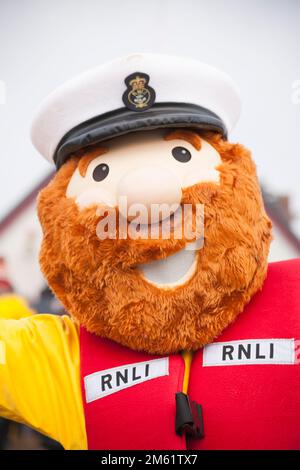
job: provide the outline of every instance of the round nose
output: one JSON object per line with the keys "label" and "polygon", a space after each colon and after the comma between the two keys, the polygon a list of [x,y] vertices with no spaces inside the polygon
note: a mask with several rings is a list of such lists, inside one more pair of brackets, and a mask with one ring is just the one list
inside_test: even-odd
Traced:
{"label": "round nose", "polygon": [[[134,170],[125,175],[118,183],[118,193],[119,209],[123,216],[129,219],[136,217],[136,210],[138,206],[140,207],[138,216],[141,223],[157,222],[170,215],[179,207],[182,195],[181,184],[178,177],[173,173],[167,169],[154,166],[149,166]],[[170,212],[166,210],[162,211],[156,211],[157,205],[168,205]],[[155,203],[156,208],[152,208]],[[124,196],[126,203],[124,204]],[[132,212],[129,208],[132,207]]]}

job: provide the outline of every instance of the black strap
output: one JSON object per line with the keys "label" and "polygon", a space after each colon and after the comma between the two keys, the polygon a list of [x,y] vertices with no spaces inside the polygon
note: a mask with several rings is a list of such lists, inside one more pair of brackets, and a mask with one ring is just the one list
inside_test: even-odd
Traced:
{"label": "black strap", "polygon": [[203,417],[202,406],[194,401],[190,401],[189,397],[182,392],[178,392],[175,396],[176,402],[176,422],[175,426],[176,434],[181,435],[184,433],[189,436],[200,439],[204,437],[204,432]]}

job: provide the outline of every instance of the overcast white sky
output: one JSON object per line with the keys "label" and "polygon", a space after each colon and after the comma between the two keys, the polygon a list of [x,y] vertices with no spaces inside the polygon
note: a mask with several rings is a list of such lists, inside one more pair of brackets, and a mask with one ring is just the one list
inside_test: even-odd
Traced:
{"label": "overcast white sky", "polygon": [[[300,104],[292,103],[293,86],[298,79],[300,88],[300,0],[153,0],[146,2],[138,0],[0,0],[0,78],[6,85],[6,104],[0,104],[0,175],[1,181],[0,218],[17,202],[50,170],[50,165],[41,158],[32,146],[29,139],[29,127],[35,108],[43,97],[59,84],[88,68],[122,55],[134,52],[158,52],[193,57],[218,67],[230,74],[240,88],[243,101],[243,110],[241,118],[230,138],[234,141],[240,141],[252,149],[261,181],[275,192],[290,193],[294,210],[300,215]],[[300,235],[300,219],[296,225]]]}

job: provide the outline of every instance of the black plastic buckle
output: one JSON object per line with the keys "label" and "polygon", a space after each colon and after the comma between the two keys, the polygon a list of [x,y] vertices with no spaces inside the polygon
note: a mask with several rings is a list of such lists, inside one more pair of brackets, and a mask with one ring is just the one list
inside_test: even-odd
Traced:
{"label": "black plastic buckle", "polygon": [[190,401],[189,397],[182,392],[178,392],[175,396],[176,402],[176,422],[175,426],[176,434],[181,436],[184,432],[188,436],[200,439],[204,437],[204,432],[203,417],[202,406],[194,401]]}

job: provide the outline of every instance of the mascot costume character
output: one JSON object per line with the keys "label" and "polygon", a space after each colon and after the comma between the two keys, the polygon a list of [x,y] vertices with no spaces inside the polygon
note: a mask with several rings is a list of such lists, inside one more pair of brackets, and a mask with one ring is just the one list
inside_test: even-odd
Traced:
{"label": "mascot costume character", "polygon": [[38,213],[43,232],[40,262],[44,276],[69,315],[34,314],[21,319],[0,319],[0,415],[24,423],[60,442],[67,449],[300,449],[300,372],[298,344],[300,337],[300,262],[296,260],[267,264],[272,224],[265,212],[251,152],[241,145],[228,142],[228,135],[239,116],[240,104],[239,94],[228,75],[194,60],[148,54],[134,54],[95,68],[61,86],[41,104],[32,127],[32,140],[39,152],[56,166],[57,173],[38,197]]}

